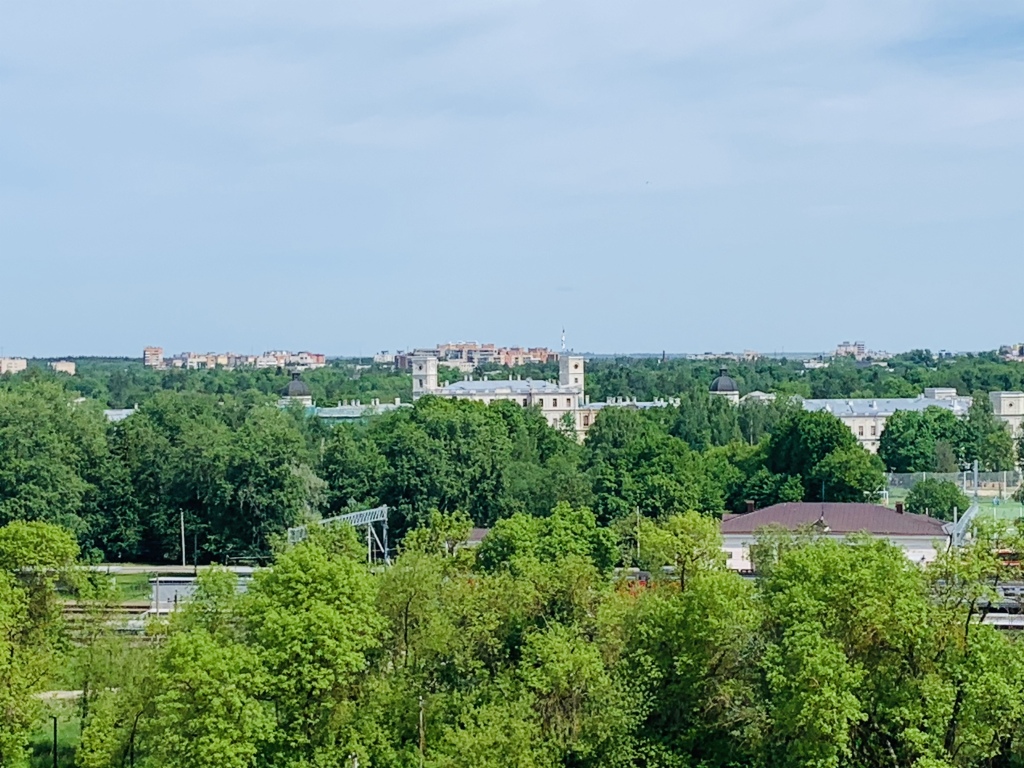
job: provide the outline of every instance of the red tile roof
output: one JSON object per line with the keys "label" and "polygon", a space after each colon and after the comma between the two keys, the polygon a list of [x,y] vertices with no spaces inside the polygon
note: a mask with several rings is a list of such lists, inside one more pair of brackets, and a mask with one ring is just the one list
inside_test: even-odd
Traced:
{"label": "red tile roof", "polygon": [[897,535],[941,537],[946,535],[946,523],[924,515],[901,513],[880,505],[864,503],[793,502],[779,504],[744,514],[727,514],[722,517],[721,534],[744,534],[753,533],[762,527],[774,525],[794,529],[813,524],[823,517],[830,533],[839,535],[858,532],[866,532],[877,535]]}

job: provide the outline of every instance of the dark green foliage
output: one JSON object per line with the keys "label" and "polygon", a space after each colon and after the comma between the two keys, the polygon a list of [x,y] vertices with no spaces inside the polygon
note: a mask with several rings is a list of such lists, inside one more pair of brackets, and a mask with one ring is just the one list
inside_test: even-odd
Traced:
{"label": "dark green foliage", "polygon": [[[506,401],[491,405],[424,398],[412,406],[360,423],[332,427],[296,407],[278,410],[275,397],[287,374],[268,370],[152,371],[133,361],[81,361],[79,377],[57,376],[39,367],[0,379],[0,518],[53,520],[75,532],[86,556],[111,560],[177,561],[181,558],[180,521],[185,514],[187,560],[203,562],[268,557],[274,541],[287,527],[314,518],[382,504],[392,508],[392,540],[425,523],[430,513],[463,511],[480,527],[521,513],[543,518],[561,502],[592,509],[601,525],[640,513],[652,519],[693,510],[714,514],[798,499],[861,500],[876,494],[883,482],[879,463],[859,449],[850,431],[827,413],[807,414],[785,393],[894,395],[927,385],[1016,387],[1020,369],[983,357],[927,364],[923,355],[897,358],[888,369],[836,360],[829,368],[806,371],[799,363],[774,359],[737,363],[730,370],[744,390],[771,390],[779,397],[730,403],[706,392],[716,366],[707,361],[591,361],[587,391],[600,395],[672,398],[664,407],[641,409],[622,404],[602,409],[583,446],[548,424],[540,413]],[[951,471],[977,458],[982,470],[1012,468],[1015,458],[1010,437],[980,394],[966,421],[940,410],[896,414],[882,437],[882,456],[893,470]],[[409,393],[407,374],[342,362],[304,375],[320,402]],[[79,392],[113,405],[139,404],[138,412],[116,425],[107,425],[95,400],[78,401]],[[550,365],[523,373],[541,378],[555,375]]]}
{"label": "dark green foliage", "polygon": [[957,484],[953,482],[927,478],[915,484],[908,494],[906,501],[907,511],[917,514],[927,514],[945,520],[953,520],[955,509],[962,515],[970,505],[970,501]]}
{"label": "dark green foliage", "polygon": [[951,412],[940,408],[930,407],[922,411],[899,411],[888,418],[881,436],[878,454],[890,471],[905,473],[921,472],[956,471],[965,456],[967,431],[964,423]]}
{"label": "dark green foliage", "polygon": [[1006,424],[995,418],[990,401],[984,392],[976,392],[965,423],[965,443],[964,454],[968,462],[977,461],[982,471],[1003,471],[1013,469],[1016,463],[1015,447],[1012,436]]}
{"label": "dark green foliage", "polygon": [[477,525],[487,526],[518,511],[541,516],[562,500],[587,501],[589,484],[579,468],[580,447],[574,440],[549,427],[538,411],[502,401],[487,408],[480,403],[451,401],[427,397],[417,401],[415,407],[383,416],[365,428],[340,427],[327,439],[320,471],[329,482],[329,504],[333,511],[351,506],[387,504],[396,511],[395,521],[401,530],[423,523],[431,510],[449,511],[466,510]]}
{"label": "dark green foliage", "polygon": [[950,412],[940,408],[928,408],[921,412],[898,412],[888,419],[880,440],[879,455],[892,472],[954,472],[977,461],[981,471],[1000,471],[1012,469],[1015,464],[1015,448],[1012,437],[1006,425],[995,417],[987,394],[978,392],[975,396],[965,420],[959,419]]}
{"label": "dark green foliage", "polygon": [[[804,499],[847,502],[873,499],[882,490],[884,483],[884,468],[880,460],[860,447],[848,427],[830,413],[798,411],[793,413],[780,423],[769,440],[765,464],[769,472],[785,478],[799,478],[803,481]],[[775,483],[786,483],[783,479]]]}

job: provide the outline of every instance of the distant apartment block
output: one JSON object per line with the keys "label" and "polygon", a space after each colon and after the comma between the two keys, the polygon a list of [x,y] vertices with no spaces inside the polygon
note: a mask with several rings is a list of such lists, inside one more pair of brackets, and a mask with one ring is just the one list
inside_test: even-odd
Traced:
{"label": "distant apartment block", "polygon": [[243,355],[227,352],[222,353],[212,352],[184,352],[165,358],[161,347],[147,347],[144,351],[143,361],[146,366],[160,369],[173,368],[192,370],[220,369],[231,370],[244,367],[259,368],[289,368],[295,370],[310,370],[323,367],[327,364],[325,354],[306,351],[295,353],[279,350],[266,352],[260,355]]}
{"label": "distant apartment block", "polygon": [[866,358],[867,354],[866,346],[863,341],[857,341],[853,342],[843,341],[836,348],[834,355],[837,357],[852,357],[858,360],[862,360]]}
{"label": "distant apartment block", "polygon": [[884,351],[868,349],[864,341],[857,341],[853,342],[843,341],[837,347],[833,353],[835,357],[853,357],[857,362],[868,360],[878,361],[890,359],[893,356],[889,353]]}
{"label": "distant apartment block", "polygon": [[685,355],[686,359],[697,361],[721,361],[750,362],[762,357],[759,352],[752,350],[744,350],[742,353],[736,353],[731,351],[721,352],[708,352],[691,354]]}
{"label": "distant apartment block", "polygon": [[386,364],[391,361],[399,371],[412,369],[413,359],[419,357],[435,357],[441,365],[454,368],[466,373],[471,372],[481,365],[497,365],[507,367],[516,367],[531,364],[545,364],[559,359],[558,353],[547,348],[539,347],[503,347],[490,343],[481,344],[476,342],[452,342],[440,344],[432,348],[417,348],[410,351],[400,351],[394,354],[384,351],[374,356],[374,362]]}
{"label": "distant apartment block", "polygon": [[1024,362],[1024,343],[1015,343],[1017,344],[1005,345],[999,348],[999,355],[1005,360],[1013,362]]}
{"label": "distant apartment block", "polygon": [[62,373],[72,376],[76,375],[76,363],[69,361],[53,361],[48,364],[50,369],[57,373]]}
{"label": "distant apartment block", "polygon": [[14,374],[23,371],[27,368],[27,359],[23,358],[18,358],[0,357],[0,375],[9,374]]}
{"label": "distant apartment block", "polygon": [[144,366],[154,368],[164,368],[163,347],[144,347],[143,358]]}

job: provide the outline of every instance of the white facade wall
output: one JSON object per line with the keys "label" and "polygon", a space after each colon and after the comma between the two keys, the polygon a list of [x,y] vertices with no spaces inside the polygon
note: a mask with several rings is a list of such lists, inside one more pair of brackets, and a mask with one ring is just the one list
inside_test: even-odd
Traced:
{"label": "white facade wall", "polygon": [[560,426],[569,413],[577,436],[582,437],[585,432],[584,418],[580,411],[584,404],[585,362],[582,356],[568,356],[560,359],[559,383],[504,380],[470,381],[441,387],[437,382],[439,360],[435,356],[417,355],[412,358],[413,399],[429,394],[452,399],[476,401],[487,405],[499,401],[511,401],[523,407],[538,407],[550,426]]}
{"label": "white facade wall", "polygon": [[[950,537],[944,536],[937,538],[922,536],[880,536],[876,538],[884,539],[903,550],[910,561],[922,565],[927,564],[935,560],[940,550],[936,548],[936,543],[943,551],[948,545]],[[728,569],[739,571],[751,571],[753,568],[750,557],[750,546],[756,542],[757,538],[755,534],[725,534],[723,538],[723,550],[726,554]],[[841,542],[846,538],[846,534],[827,537]]]}
{"label": "white facade wall", "polygon": [[0,358],[0,375],[9,374],[14,374],[26,370],[27,366],[27,359],[21,358]]}
{"label": "white facade wall", "polygon": [[1024,433],[1024,392],[991,392],[989,396],[996,417],[1005,422],[1015,437],[1021,437]]}
{"label": "white facade wall", "polygon": [[76,363],[71,361],[55,361],[49,363],[49,367],[56,373],[62,373],[73,376],[76,374]]}
{"label": "white facade wall", "polygon": [[841,420],[851,431],[857,439],[860,445],[872,453],[877,453],[879,446],[879,441],[888,416],[880,415],[875,416],[840,416]]}

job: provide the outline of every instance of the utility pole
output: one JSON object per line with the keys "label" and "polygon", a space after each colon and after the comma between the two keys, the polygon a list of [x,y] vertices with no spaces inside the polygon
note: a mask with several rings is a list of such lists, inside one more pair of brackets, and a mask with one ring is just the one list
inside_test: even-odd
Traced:
{"label": "utility pole", "polygon": [[181,548],[182,567],[187,567],[186,557],[185,538],[184,511],[180,509],[180,526]]}
{"label": "utility pole", "polygon": [[56,716],[51,716],[53,723],[53,768],[58,768],[58,721]]}

